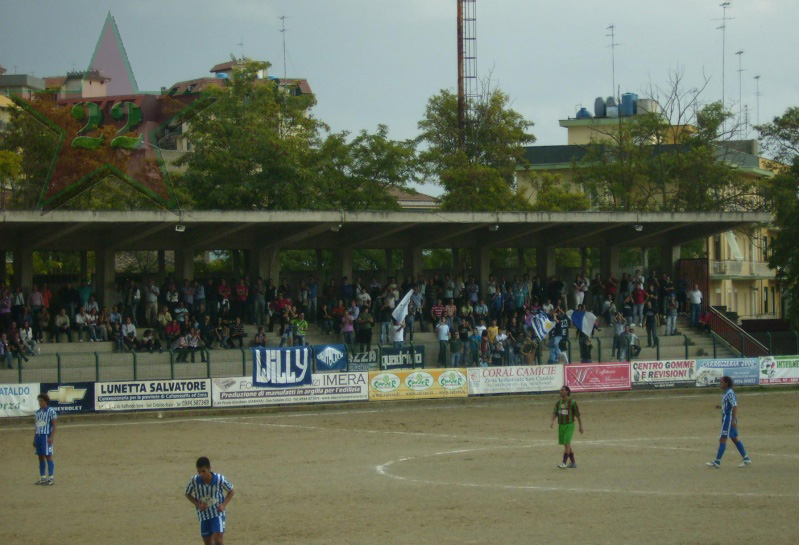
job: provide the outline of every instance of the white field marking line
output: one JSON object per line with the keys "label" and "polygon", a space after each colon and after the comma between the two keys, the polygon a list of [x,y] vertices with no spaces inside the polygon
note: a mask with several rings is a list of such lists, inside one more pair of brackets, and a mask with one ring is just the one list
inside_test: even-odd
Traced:
{"label": "white field marking line", "polygon": [[[689,452],[711,452],[714,443],[710,443],[711,447],[706,449],[702,449],[681,447],[659,446],[651,445],[616,445],[617,441],[610,440],[603,443],[603,445],[610,446],[623,446],[627,448],[651,449],[656,450],[667,450]],[[757,458],[762,457],[772,457],[799,458],[799,455],[793,454],[765,453],[757,453],[752,456]],[[751,454],[750,450],[747,454]],[[584,443],[576,443],[579,444],[586,444]],[[701,439],[697,437],[696,439]]]}
{"label": "white field marking line", "polygon": [[[538,445],[515,446],[511,445],[493,447],[485,447],[470,449],[461,449],[438,452],[431,454],[399,458],[374,467],[378,474],[395,480],[413,483],[431,485],[456,486],[471,488],[495,488],[507,490],[530,490],[546,492],[579,492],[613,494],[617,493],[621,494],[655,496],[730,496],[744,498],[753,497],[792,498],[799,497],[799,494],[750,493],[738,492],[677,492],[646,490],[636,490],[605,488],[571,487],[524,485],[512,485],[459,482],[449,482],[418,479],[396,475],[387,470],[391,466],[406,462],[435,457],[483,451],[516,448],[530,448]],[[591,443],[593,442],[582,442],[581,444]]]}
{"label": "white field marking line", "polygon": [[[155,419],[155,411],[153,411],[153,420],[134,420],[123,422],[98,422],[100,421],[81,423],[72,423],[58,424],[58,429],[67,428],[80,428],[103,427],[132,426],[139,425],[162,425],[172,423],[182,423],[195,422],[200,419],[196,417],[192,418],[160,419]],[[11,426],[7,427],[0,427],[0,432],[7,431],[29,431],[31,426],[20,426],[14,427]]]}

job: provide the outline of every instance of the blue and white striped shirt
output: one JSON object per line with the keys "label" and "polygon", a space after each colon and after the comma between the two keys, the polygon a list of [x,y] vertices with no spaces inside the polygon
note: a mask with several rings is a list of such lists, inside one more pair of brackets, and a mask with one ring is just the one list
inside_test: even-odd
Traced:
{"label": "blue and white striped shirt", "polygon": [[737,400],[734,392],[731,388],[725,391],[722,397],[721,405],[722,415],[722,420],[724,420],[732,417],[732,411],[735,406],[737,406]]}
{"label": "blue and white striped shirt", "polygon": [[227,493],[233,489],[233,485],[221,474],[212,473],[212,480],[210,484],[206,484],[200,475],[197,475],[190,480],[185,493],[208,505],[208,508],[202,511],[197,507],[197,513],[200,521],[208,520],[220,515],[217,505],[223,502]]}
{"label": "blue and white striped shirt", "polygon": [[52,422],[57,419],[57,413],[53,408],[48,406],[44,409],[38,409],[35,414],[35,418],[36,428],[35,435],[50,435],[52,431]]}

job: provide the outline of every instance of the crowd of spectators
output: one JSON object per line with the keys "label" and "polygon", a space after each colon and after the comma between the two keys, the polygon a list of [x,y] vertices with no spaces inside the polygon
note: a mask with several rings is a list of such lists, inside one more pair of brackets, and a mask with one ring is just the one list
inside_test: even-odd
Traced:
{"label": "crowd of spectators", "polygon": [[[422,275],[399,282],[391,277],[384,284],[373,278],[367,283],[360,278],[333,280],[321,285],[313,275],[291,286],[285,277],[277,286],[270,280],[246,278],[193,280],[170,278],[160,286],[154,279],[141,283],[131,279],[119,285],[114,303],[100,308],[92,288],[85,280],[78,285],[68,282],[53,293],[47,284],[35,285],[29,294],[0,283],[0,356],[10,367],[13,357],[24,360],[38,352],[37,342],[113,342],[118,351],[177,351],[181,362],[207,349],[244,347],[246,324],[259,327],[248,345],[267,346],[267,331],[280,334],[280,346],[304,344],[310,321],[324,334],[340,336],[344,343],[368,348],[372,343],[400,347],[414,340],[414,332],[427,328],[435,332],[440,346],[439,365],[493,365],[533,363],[547,347],[550,362],[560,361],[571,325],[566,313],[568,309],[591,311],[614,331],[613,355],[622,360],[634,357],[629,348],[636,343],[635,327],[646,327],[648,347],[657,342],[659,324],[665,323],[664,335],[675,335],[677,312],[690,313],[692,327],[706,327],[708,317],[701,315],[702,295],[697,286],[690,290],[685,282],[674,283],[666,274],[643,277],[638,270],[634,275],[623,274],[620,279],[578,274],[572,283],[553,277],[547,281],[524,274],[510,279],[490,275],[483,290],[474,276]],[[533,332],[533,318],[543,312],[556,324],[549,336],[541,341]],[[406,318],[398,323],[391,315],[403,295],[412,290]],[[591,360],[591,336],[577,330],[581,361]]]}

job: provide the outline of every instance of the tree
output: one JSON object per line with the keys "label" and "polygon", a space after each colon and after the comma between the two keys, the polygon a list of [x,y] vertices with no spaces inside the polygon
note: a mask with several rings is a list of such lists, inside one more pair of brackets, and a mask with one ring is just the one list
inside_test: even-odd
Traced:
{"label": "tree", "polygon": [[461,146],[458,125],[457,96],[446,89],[429,99],[424,117],[418,124],[421,133],[416,141],[428,146],[419,156],[426,175],[434,177],[445,190],[442,200],[442,210],[511,210],[528,208],[527,203],[516,191],[515,174],[516,166],[526,164],[523,145],[533,143],[536,139],[529,131],[533,124],[511,108],[508,95],[485,84],[483,97],[472,105],[465,135],[465,142]]}
{"label": "tree", "polygon": [[775,269],[784,295],[790,303],[783,307],[795,329],[799,324],[799,247],[796,242],[799,238],[799,108],[791,107],[781,116],[774,118],[772,122],[757,127],[766,148],[772,151],[781,163],[776,176],[770,180],[769,196],[774,216],[774,225],[777,229],[777,235],[772,243],[769,258],[769,266]]}
{"label": "tree", "polygon": [[259,76],[271,65],[259,62],[247,62],[235,70],[227,86],[211,88],[206,94],[215,103],[191,121],[189,135],[193,150],[178,162],[187,168],[179,183],[191,195],[193,207],[208,209],[395,209],[399,206],[388,190],[393,187],[404,189],[415,179],[415,147],[413,142],[399,142],[388,139],[388,128],[382,124],[374,134],[363,131],[350,141],[346,132],[321,136],[327,127],[310,112],[316,102],[312,96],[294,94],[274,81]]}
{"label": "tree", "polygon": [[674,73],[665,91],[651,90],[650,94],[661,106],[659,111],[621,118],[612,128],[599,130],[600,136],[587,145],[585,156],[575,164],[575,183],[581,184],[597,208],[612,210],[658,210],[665,211],[708,210],[751,210],[763,207],[760,184],[739,174],[733,165],[737,152],[725,143],[736,134],[738,128],[729,123],[733,115],[718,102],[700,106],[699,99],[702,89],[685,91],[681,87],[682,74]]}
{"label": "tree", "polygon": [[570,184],[563,182],[561,176],[544,173],[538,178],[532,181],[531,184],[535,192],[536,199],[531,208],[536,211],[584,211],[590,209],[590,202],[588,198],[584,193],[571,191]]}

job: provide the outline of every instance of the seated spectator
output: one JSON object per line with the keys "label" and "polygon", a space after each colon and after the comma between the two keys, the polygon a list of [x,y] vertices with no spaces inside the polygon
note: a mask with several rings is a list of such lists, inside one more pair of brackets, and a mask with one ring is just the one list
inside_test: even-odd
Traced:
{"label": "seated spectator", "polygon": [[90,337],[94,342],[105,341],[107,340],[105,328],[101,326],[97,309],[92,309],[88,316],[88,321]]}
{"label": "seated spectator", "polygon": [[124,324],[122,326],[123,341],[126,348],[131,351],[139,350],[142,345],[136,335],[137,334],[136,327],[131,321],[131,317],[127,317]]}
{"label": "seated spectator", "polygon": [[188,345],[188,350],[191,356],[191,362],[195,363],[195,353],[199,351],[201,356],[201,362],[205,362],[206,360],[205,352],[199,333],[196,328],[192,327],[189,332],[185,337]]}
{"label": "seated spectator", "polygon": [[124,340],[124,336],[121,329],[121,325],[119,323],[115,323],[112,325],[110,338],[114,344],[117,352],[123,352],[125,347]]}
{"label": "seated spectator", "polygon": [[241,320],[241,318],[237,316],[234,322],[230,326],[230,332],[229,336],[231,347],[235,341],[238,341],[239,348],[243,348],[243,340],[246,335],[244,331],[244,325]]}
{"label": "seated spectator", "polygon": [[95,342],[97,338],[94,338],[94,331],[91,325],[89,316],[86,312],[85,307],[81,307],[75,317],[75,322],[78,332],[78,338],[79,342],[83,342],[83,333],[86,332],[88,337],[91,342]]}
{"label": "seated spectator", "polygon": [[539,343],[531,335],[525,334],[525,335],[521,343],[521,351],[523,364],[532,365],[535,363],[535,358]]}
{"label": "seated spectator", "polygon": [[217,320],[217,324],[214,330],[215,337],[221,348],[228,349],[232,347],[229,340],[230,336],[230,323],[224,316],[220,316]]}
{"label": "seated spectator", "polygon": [[199,330],[201,338],[204,344],[208,349],[212,349],[213,345],[216,340],[215,330],[214,326],[211,322],[211,319],[209,315],[205,315],[202,324],[200,324]]}
{"label": "seated spectator", "polygon": [[10,346],[7,340],[7,334],[4,332],[0,334],[0,361],[5,361],[7,369],[12,369],[13,367],[12,363],[13,359]]}
{"label": "seated spectator", "polygon": [[265,347],[267,340],[267,335],[264,326],[259,326],[256,334],[250,344],[251,347]]}
{"label": "seated spectator", "polygon": [[[14,335],[8,337],[8,345],[10,349],[12,356],[15,356],[18,360],[23,359],[26,363],[29,361],[26,352],[26,348],[20,337],[19,332],[15,331]],[[20,369],[21,367],[21,361],[20,363]]]}
{"label": "seated spectator", "polygon": [[61,308],[59,313],[54,320],[54,328],[53,333],[56,343],[60,342],[59,338],[59,334],[66,334],[68,342],[72,342],[71,335],[71,325],[70,318],[67,314],[65,308]]}
{"label": "seated spectator", "polygon": [[35,339],[32,327],[31,327],[29,322],[25,321],[19,331],[20,338],[27,352],[31,355],[35,355],[36,353]]}
{"label": "seated spectator", "polygon": [[167,325],[173,321],[167,307],[163,305],[161,305],[158,312],[156,316],[156,325],[160,337],[166,340],[168,345],[172,343],[170,341],[166,336],[166,329]]}
{"label": "seated spectator", "polygon": [[176,362],[186,362],[190,352],[187,338],[188,334],[180,333],[174,341],[172,346],[172,350],[177,353],[177,357],[175,359]]}
{"label": "seated spectator", "polygon": [[705,310],[698,318],[698,328],[702,334],[707,334],[711,333],[711,321],[712,315],[709,310]]}
{"label": "seated spectator", "polygon": [[172,319],[165,327],[164,331],[165,339],[167,346],[171,346],[178,337],[182,335],[181,329],[179,324],[176,319]]}
{"label": "seated spectator", "polygon": [[112,329],[109,318],[109,312],[107,307],[104,307],[100,313],[97,319],[97,327],[99,332],[99,336],[102,340],[106,341],[111,339],[111,333]]}
{"label": "seated spectator", "polygon": [[45,341],[43,335],[45,331],[50,331],[51,323],[51,317],[49,312],[47,308],[43,307],[38,314],[36,322],[37,322],[38,329],[36,330],[37,338],[40,343]]}
{"label": "seated spectator", "polygon": [[141,349],[152,352],[156,349],[159,353],[162,352],[162,346],[159,340],[155,338],[154,334],[152,329],[146,329],[141,340]]}

